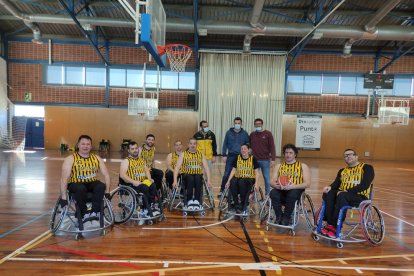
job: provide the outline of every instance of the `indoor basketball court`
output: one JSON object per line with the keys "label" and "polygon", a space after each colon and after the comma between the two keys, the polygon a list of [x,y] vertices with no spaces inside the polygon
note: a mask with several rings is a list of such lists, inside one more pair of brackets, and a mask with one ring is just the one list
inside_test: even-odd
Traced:
{"label": "indoor basketball court", "polygon": [[[414,275],[414,186],[413,102],[414,91],[413,22],[414,2],[409,0],[385,1],[328,0],[324,1],[227,1],[128,0],[98,1],[12,1],[0,0],[0,208],[0,270],[2,275],[259,275]],[[229,198],[219,195],[226,163],[223,150],[226,132],[235,128],[236,117],[243,118],[241,128],[249,134],[255,131],[256,118],[263,119],[263,128],[273,133],[277,165],[285,161],[282,145],[293,143],[300,149],[296,159],[309,167],[311,183],[297,202],[288,227],[280,227],[265,192],[265,184],[261,171],[258,177],[259,190],[252,189],[247,198],[249,205],[244,213],[231,212]],[[133,189],[119,189],[120,164],[128,156],[129,142],[144,143],[149,133],[155,135],[155,155],[153,166],[165,172],[169,165],[165,159],[179,140],[186,149],[190,138],[200,130],[204,119],[217,139],[217,154],[210,170],[211,188],[205,184],[201,211],[180,206],[185,194],[179,189],[170,189],[164,179],[160,195],[161,214],[154,219],[141,219],[143,199],[133,194]],[[105,162],[110,180],[110,195],[104,201],[97,228],[79,222],[80,213],[74,202],[62,207],[58,204],[63,161],[75,151],[77,138],[83,134],[92,136],[93,152]],[[345,167],[344,155],[345,149],[353,149],[359,161],[373,166],[375,173],[369,200],[357,207],[347,210],[341,233],[333,239],[321,234],[323,219],[322,190],[336,179],[338,170]],[[276,171],[272,166],[269,174],[283,186],[293,185],[290,178],[275,177]]]}

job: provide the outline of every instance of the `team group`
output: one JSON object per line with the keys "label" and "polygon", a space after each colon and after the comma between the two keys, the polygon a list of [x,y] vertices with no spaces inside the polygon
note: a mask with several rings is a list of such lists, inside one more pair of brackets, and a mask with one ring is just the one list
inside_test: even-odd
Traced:
{"label": "team group", "polygon": [[[306,164],[296,160],[298,150],[294,144],[285,144],[282,150],[284,161],[276,165],[274,178],[270,179],[270,168],[275,166],[276,154],[273,136],[271,132],[263,128],[263,120],[258,118],[254,122],[255,131],[249,135],[242,127],[242,118],[236,117],[233,121],[233,125],[226,133],[222,148],[222,159],[225,163],[225,171],[222,179],[219,196],[229,187],[231,199],[229,206],[229,212],[240,213],[246,212],[248,204],[248,195],[253,189],[257,189],[259,168],[264,178],[266,195],[270,196],[275,215],[275,224],[289,225],[295,204],[303,192],[311,183],[310,169]],[[184,200],[184,210],[203,210],[203,178],[211,189],[210,169],[217,156],[217,147],[215,135],[208,127],[208,121],[200,121],[200,130],[188,142],[188,147],[185,151],[180,140],[174,143],[175,150],[167,156],[167,167],[165,178],[169,189],[177,188],[180,181]],[[92,139],[87,135],[80,135],[74,153],[65,159],[62,168],[60,206],[68,205],[67,191],[72,194],[84,220],[97,220],[103,197],[109,197],[110,187],[110,177],[104,162],[100,157],[92,153]],[[325,203],[325,219],[327,223],[321,233],[329,237],[335,237],[335,226],[342,206],[356,206],[364,200],[369,199],[371,186],[374,176],[374,170],[371,165],[359,162],[357,154],[353,149],[346,149],[343,156],[347,166],[339,170],[332,184],[323,188],[323,199]],[[128,157],[121,162],[119,176],[120,185],[129,186],[145,197],[144,206],[145,216],[152,217],[159,214],[161,205],[159,193],[162,189],[163,171],[154,167],[155,139],[154,135],[148,133],[144,144],[140,145],[131,140],[128,147]],[[86,204],[88,191],[92,193],[92,207],[89,211]],[[96,175],[99,171],[103,174],[105,183],[98,180]]]}

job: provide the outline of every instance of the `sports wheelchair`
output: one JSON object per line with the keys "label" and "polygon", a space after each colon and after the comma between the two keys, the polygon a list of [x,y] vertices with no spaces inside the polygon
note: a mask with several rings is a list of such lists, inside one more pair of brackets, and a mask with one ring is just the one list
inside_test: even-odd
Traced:
{"label": "sports wheelchair", "polygon": [[147,210],[147,213],[144,212],[144,205],[149,205],[147,197],[141,193],[137,193],[133,188],[123,184],[119,184],[117,188],[110,192],[110,198],[113,208],[114,216],[114,220],[116,224],[124,223],[130,220],[136,221],[139,225],[143,222],[151,225],[157,221],[161,221],[165,219],[165,215],[163,211],[162,200],[157,194],[158,199],[158,203],[155,203],[156,206],[150,206],[150,208],[154,207],[154,210]]}
{"label": "sports wheelchair", "polygon": [[[343,206],[340,210],[336,228],[336,237],[334,238],[329,237],[322,234],[321,231],[325,226],[327,224],[323,221],[325,210],[325,203],[323,200],[321,206],[315,214],[315,226],[313,230],[313,238],[316,242],[321,238],[336,242],[337,248],[343,248],[344,243],[358,243],[368,241],[371,245],[376,246],[382,243],[385,235],[385,227],[382,215],[378,208],[372,204],[372,187],[371,185],[370,199],[362,201],[357,207],[351,206]],[[349,221],[345,221],[344,219],[348,212],[349,210]],[[359,212],[359,217],[354,218],[353,212]],[[359,228],[363,234],[357,232]],[[354,235],[356,231],[359,235]]]}
{"label": "sports wheelchair", "polygon": [[231,205],[235,203],[232,197],[230,187],[226,187],[225,191],[222,194],[219,203],[219,220],[231,218],[229,217],[233,216],[238,217],[244,221],[248,221],[247,220],[249,216],[253,216],[259,213],[262,203],[264,200],[264,196],[261,187],[258,188],[258,191],[255,190],[253,185],[250,191],[246,194],[245,206],[241,207],[243,208],[242,212],[233,212],[230,208]]}
{"label": "sports wheelchair", "polygon": [[[293,210],[289,225],[285,225],[279,224],[275,222],[276,216],[272,205],[272,201],[269,194],[264,202],[260,211],[260,220],[262,224],[266,220],[266,230],[268,231],[270,226],[276,227],[284,229],[289,229],[292,236],[296,235],[295,228],[299,223],[300,217],[303,217],[309,229],[311,230],[315,227],[314,216],[315,211],[313,203],[310,197],[304,190],[301,195],[299,200],[296,200],[294,210]],[[284,203],[282,201],[282,206]]]}
{"label": "sports wheelchair", "polygon": [[[101,208],[98,217],[90,217],[83,220],[80,210],[77,205],[77,204],[72,195],[68,193],[67,197],[68,199],[68,204],[62,208],[60,204],[61,196],[57,201],[53,210],[49,225],[52,233],[56,234],[59,232],[70,233],[75,234],[75,239],[78,240],[84,234],[100,231],[101,236],[106,234],[106,229],[113,226],[114,222],[114,216],[111,203],[106,197],[103,197]],[[92,205],[91,200],[93,194],[88,192],[87,207],[89,211]],[[98,219],[100,225],[92,227],[88,227],[88,224],[92,225],[93,220]]]}
{"label": "sports wheelchair", "polygon": [[184,217],[190,214],[198,213],[202,216],[205,216],[207,210],[211,210],[215,208],[214,197],[211,188],[208,187],[204,177],[202,177],[202,182],[201,197],[203,201],[200,209],[190,209],[186,206],[187,200],[187,192],[182,182],[183,182],[181,175],[178,178],[178,183],[177,187],[173,188],[170,194],[170,197],[168,201],[169,211],[181,211]]}

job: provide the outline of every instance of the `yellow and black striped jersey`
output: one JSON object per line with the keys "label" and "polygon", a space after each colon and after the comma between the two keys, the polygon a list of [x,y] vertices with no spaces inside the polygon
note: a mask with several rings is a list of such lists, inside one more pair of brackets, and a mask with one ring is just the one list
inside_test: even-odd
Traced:
{"label": "yellow and black striped jersey", "polygon": [[235,177],[238,178],[255,178],[255,169],[259,168],[258,167],[258,164],[255,158],[251,155],[246,159],[243,158],[242,155],[238,155],[238,156],[234,163],[233,162],[233,167],[236,168]]}
{"label": "yellow and black striped jersey", "polygon": [[[364,176],[364,163],[360,163],[356,166],[352,167],[347,167],[341,170],[340,173],[340,181],[339,190],[342,191],[347,191],[352,188],[357,187],[355,186],[360,185],[362,180]],[[357,193],[364,196],[368,199],[370,195],[371,183],[369,183],[368,188]]]}
{"label": "yellow and black striped jersey", "polygon": [[150,147],[152,148],[148,149],[144,146],[146,145],[144,143],[141,147],[141,156],[144,160],[146,164],[147,168],[151,169],[153,165],[154,155],[155,151],[155,147]]}
{"label": "yellow and black striped jersey", "polygon": [[176,164],[178,160],[179,155],[175,152],[172,152],[171,162],[171,166],[174,170],[176,165]]}
{"label": "yellow and black striped jersey", "polygon": [[303,173],[302,166],[301,162],[297,161],[296,162],[291,164],[287,164],[286,162],[280,164],[278,173],[278,177],[283,176],[288,176],[291,181],[293,185],[298,185],[303,183]]}
{"label": "yellow and black striped jersey", "polygon": [[97,174],[99,170],[99,161],[96,155],[91,153],[88,158],[81,157],[77,152],[73,153],[74,160],[70,176],[69,183],[85,183],[90,182],[97,181]]}
{"label": "yellow and black striped jersey", "polygon": [[126,158],[128,159],[129,165],[127,171],[127,176],[135,181],[139,181],[141,182],[146,179],[145,170],[146,164],[143,158],[141,157],[137,158],[130,157]]}
{"label": "yellow and black striped jersey", "polygon": [[203,172],[202,153],[198,151],[197,151],[193,153],[187,150],[183,152],[183,162],[181,168],[181,173],[184,174],[203,174]]}

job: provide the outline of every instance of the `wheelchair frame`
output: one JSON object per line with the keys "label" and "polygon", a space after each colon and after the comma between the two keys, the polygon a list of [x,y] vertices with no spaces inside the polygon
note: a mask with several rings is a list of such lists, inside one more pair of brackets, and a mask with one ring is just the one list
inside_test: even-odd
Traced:
{"label": "wheelchair frame", "polygon": [[[359,243],[368,241],[371,245],[376,246],[382,243],[385,235],[385,227],[382,215],[378,208],[372,204],[372,199],[361,201],[358,207],[350,206],[343,206],[340,211],[336,227],[336,237],[332,238],[325,236],[321,232],[325,225],[323,221],[325,209],[325,203],[323,200],[321,206],[316,213],[315,220],[316,226],[313,231],[313,238],[316,242],[321,238],[336,242],[337,248],[343,248],[344,243]],[[348,210],[359,212],[359,222],[346,222],[343,218],[347,213]],[[362,233],[362,237],[355,237],[351,235],[358,229],[361,229]],[[344,230],[344,226],[350,229],[348,230]],[[372,194],[372,187],[371,189],[370,199]]]}
{"label": "wheelchair frame", "polygon": [[265,201],[262,206],[260,213],[260,219],[262,224],[266,219],[266,230],[268,231],[270,226],[285,229],[289,229],[292,236],[296,235],[295,228],[299,223],[301,214],[305,218],[306,226],[312,231],[315,226],[314,220],[314,216],[315,212],[313,203],[311,197],[304,190],[301,195],[299,200],[296,200],[294,209],[292,213],[291,222],[293,222],[289,225],[283,225],[274,223],[275,216],[273,208],[271,199],[269,195],[267,196]]}
{"label": "wheelchair frame", "polygon": [[137,223],[141,220],[145,222],[149,225],[152,225],[157,220],[161,221],[165,219],[165,215],[163,209],[162,199],[160,196],[158,204],[160,210],[160,214],[150,217],[140,217],[140,212],[143,208],[141,207],[143,198],[145,195],[141,193],[137,193],[133,188],[126,185],[121,184],[115,189],[110,193],[110,198],[111,202],[117,200],[116,204],[113,204],[114,208],[114,220],[116,224],[124,223],[130,220],[136,221]]}
{"label": "wheelchair frame", "polygon": [[[78,241],[82,234],[94,232],[101,231],[101,235],[106,235],[106,229],[113,226],[114,222],[114,216],[111,203],[105,196],[103,199],[101,206],[99,221],[99,228],[84,229],[84,223],[80,213],[80,209],[78,208],[77,204],[72,195],[71,196],[68,192],[67,196],[68,200],[68,204],[62,208],[59,203],[61,196],[57,201],[53,209],[51,218],[49,224],[50,229],[53,234],[55,234],[58,232],[70,233],[75,234],[75,239]],[[62,229],[61,227],[64,222],[67,217],[66,222],[72,223],[68,229]],[[90,201],[87,201],[88,208],[90,208]],[[87,220],[86,222],[91,220]]]}
{"label": "wheelchair frame", "polygon": [[[227,186],[225,190],[222,194],[219,203],[219,219],[226,219],[232,216],[238,217],[244,221],[247,221],[248,217],[256,215],[261,208],[262,203],[264,200],[264,196],[261,187],[259,187],[258,191],[255,190],[253,185],[251,190],[248,192],[247,197],[245,203],[249,205],[248,213],[230,213],[229,210],[229,201],[228,201],[231,197],[231,192],[230,187]],[[244,206],[245,210],[247,206]]]}
{"label": "wheelchair frame", "polygon": [[[179,177],[177,187],[173,189],[170,195],[170,199],[168,201],[169,211],[181,211],[184,217],[190,214],[198,213],[202,216],[205,216],[207,210],[213,210],[215,207],[214,197],[211,188],[208,187],[203,175],[202,180],[202,185],[201,196],[203,199],[203,204],[202,202],[203,210],[190,210],[184,208],[186,200],[186,188],[182,184],[182,179],[183,178]],[[184,194],[182,195],[180,194],[181,188],[183,188]]]}

